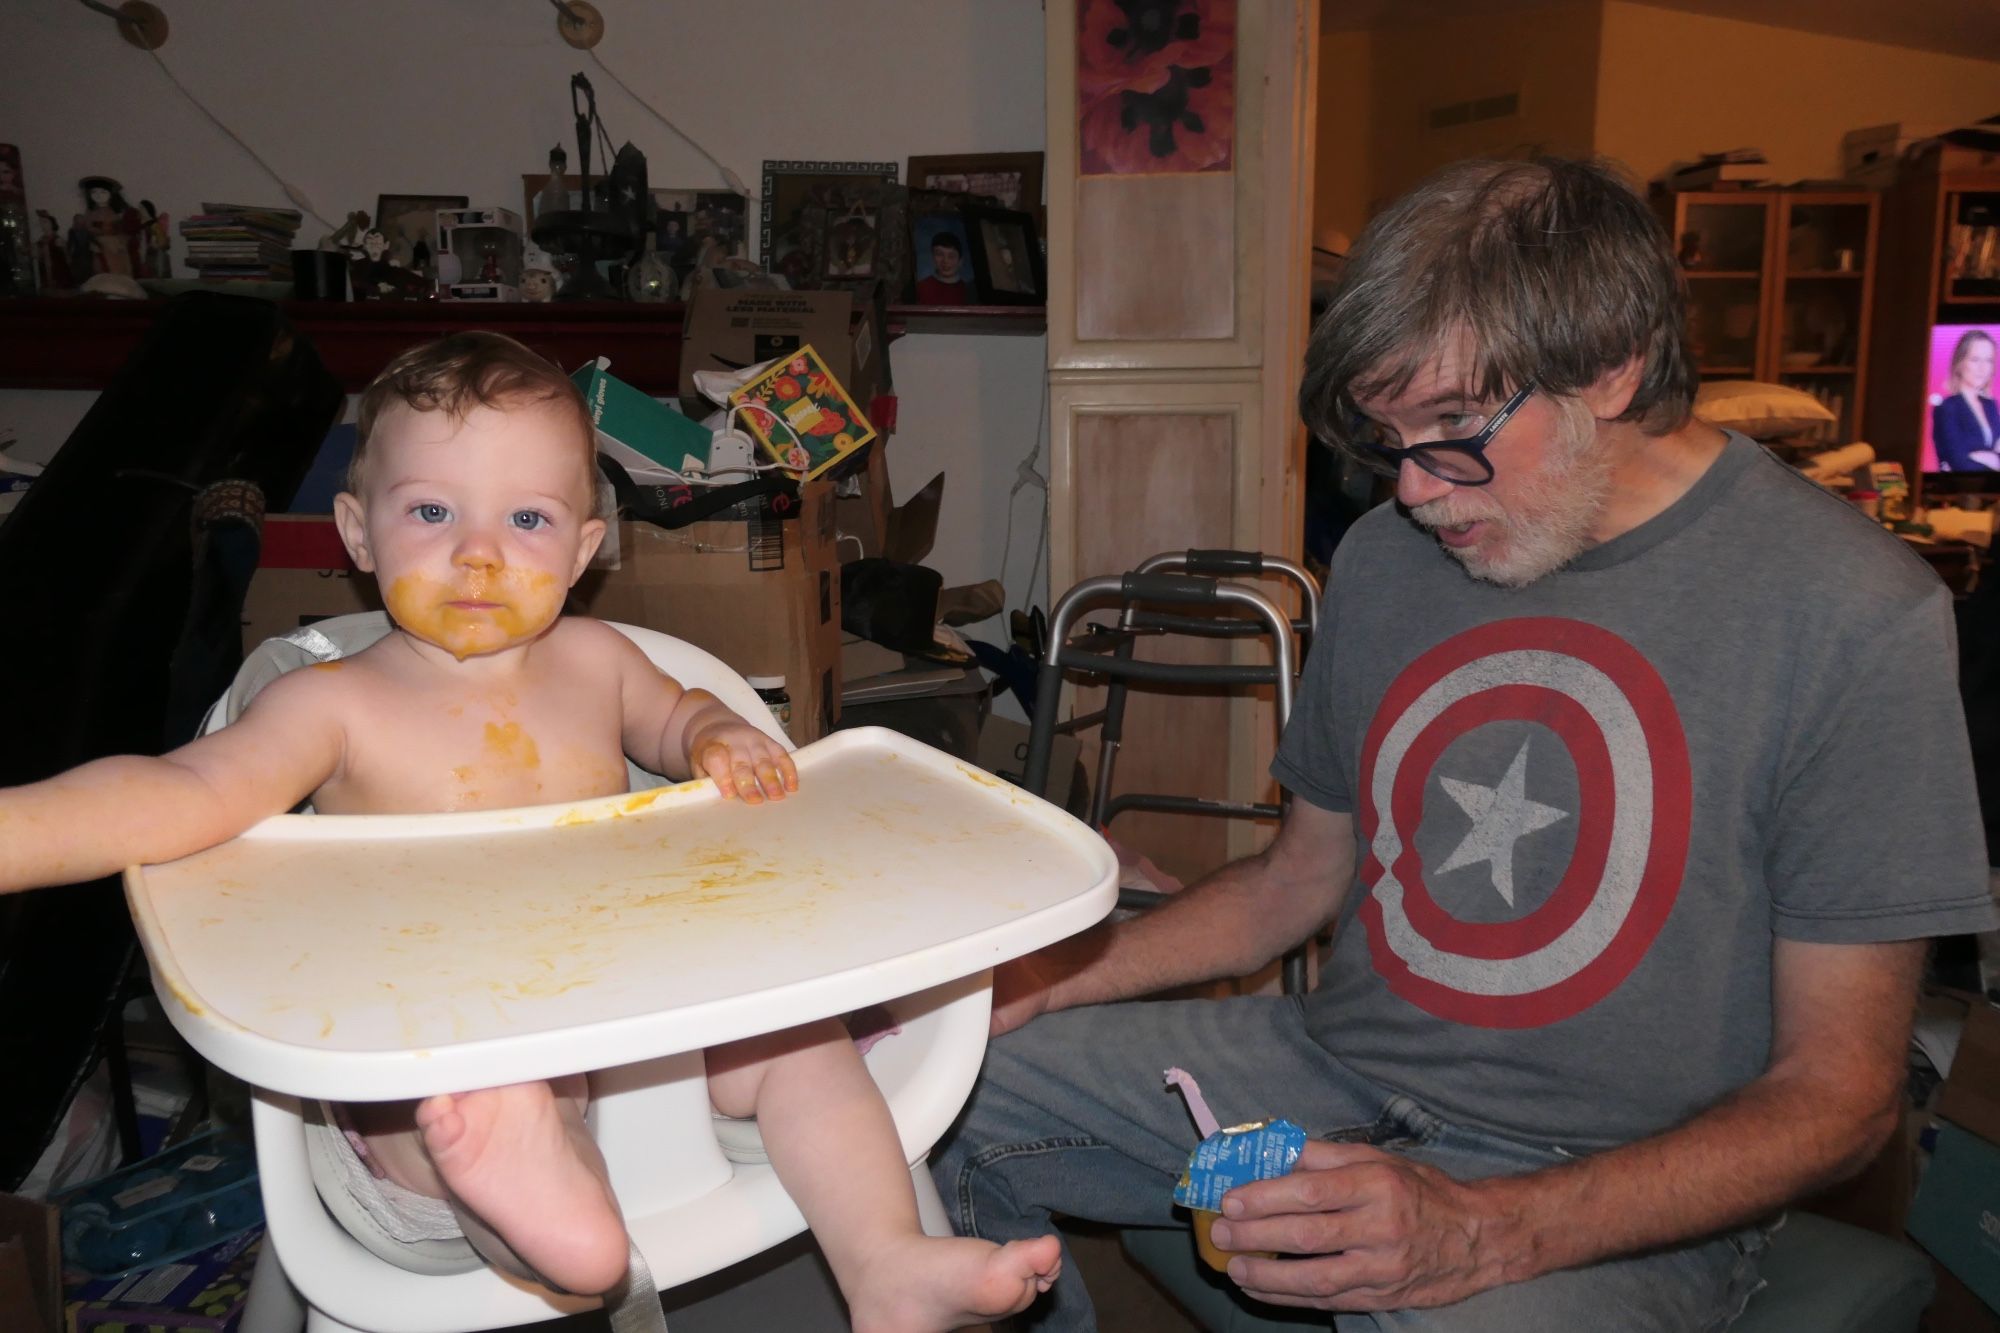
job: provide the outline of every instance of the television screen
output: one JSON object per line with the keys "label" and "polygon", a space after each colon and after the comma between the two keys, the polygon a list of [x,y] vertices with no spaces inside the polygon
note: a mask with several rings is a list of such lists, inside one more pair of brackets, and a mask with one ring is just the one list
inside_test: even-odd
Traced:
{"label": "television screen", "polygon": [[1920,467],[1925,474],[2000,474],[2000,405],[1995,398],[1996,344],[2000,344],[2000,322],[1985,324],[1936,325],[1931,331]]}

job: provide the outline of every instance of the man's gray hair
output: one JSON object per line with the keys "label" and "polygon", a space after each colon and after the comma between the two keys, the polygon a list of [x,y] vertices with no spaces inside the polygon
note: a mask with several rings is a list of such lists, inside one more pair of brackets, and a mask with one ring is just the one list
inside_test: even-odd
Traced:
{"label": "man's gray hair", "polygon": [[1553,395],[1574,395],[1635,356],[1644,362],[1638,388],[1622,417],[1657,435],[1683,426],[1691,412],[1698,377],[1688,344],[1685,288],[1666,232],[1634,188],[1602,162],[1542,157],[1524,161],[1466,161],[1444,168],[1392,204],[1368,226],[1352,252],[1309,342],[1299,404],[1314,435],[1337,443],[1350,434],[1357,400],[1402,393],[1422,368],[1451,346],[1464,349],[1467,392],[1500,400],[1531,380]]}

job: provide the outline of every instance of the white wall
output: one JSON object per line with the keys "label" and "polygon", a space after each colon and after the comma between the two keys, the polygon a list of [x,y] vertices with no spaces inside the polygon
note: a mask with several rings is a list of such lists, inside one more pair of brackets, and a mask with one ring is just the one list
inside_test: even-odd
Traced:
{"label": "white wall", "polygon": [[[522,174],[545,170],[548,147],[562,141],[576,164],[568,78],[580,69],[590,77],[614,144],[629,139],[645,153],[655,188],[725,188],[713,167],[625,94],[601,68],[557,38],[555,10],[540,0],[159,0],[173,28],[160,60],[329,218],[374,205],[378,193],[455,193],[520,209]],[[594,0],[607,21],[600,59],[756,189],[764,158],[906,161],[911,154],[1042,149],[1044,142],[1043,13],[1031,0]],[[21,148],[30,204],[66,220],[78,209],[76,178],[108,173],[179,221],[205,200],[284,204],[281,188],[174,88],[152,57],[120,41],[110,20],[68,0],[0,0],[0,132]],[[1014,464],[1034,443],[1045,350],[1040,338],[905,337],[890,349],[901,401],[901,428],[889,451],[894,488],[905,498],[940,468],[947,473],[945,510],[931,563],[950,584],[997,576]],[[51,451],[89,403],[89,395],[0,392],[0,434],[13,427],[30,456]],[[1020,602],[1040,510],[1023,496],[1008,587]],[[308,219],[301,235],[313,239],[325,229]]]}

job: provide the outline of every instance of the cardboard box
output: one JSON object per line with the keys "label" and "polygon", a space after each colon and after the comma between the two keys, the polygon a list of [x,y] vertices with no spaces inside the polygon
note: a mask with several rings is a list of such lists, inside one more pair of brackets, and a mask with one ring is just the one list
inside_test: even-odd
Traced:
{"label": "cardboard box", "polygon": [[680,395],[685,399],[700,399],[693,377],[696,371],[733,372],[812,345],[864,414],[873,415],[873,398],[885,388],[886,342],[871,305],[858,310],[850,294],[843,291],[779,291],[702,287],[688,305],[680,357]]}
{"label": "cardboard box", "polygon": [[2000,1148],[1953,1123],[1940,1125],[1936,1147],[1909,1215],[1909,1234],[1992,1308],[2000,1310]]}
{"label": "cardboard box", "polygon": [[708,521],[668,531],[645,523],[619,523],[619,565],[588,570],[572,595],[578,607],[599,618],[652,628],[705,648],[743,675],[783,676],[792,702],[791,738],[801,745],[828,733],[840,715],[840,576],[835,542],[833,487],[819,481],[801,488],[798,517],[776,521]]}
{"label": "cardboard box", "polygon": [[265,1233],[260,1227],[204,1251],[145,1272],[85,1284],[68,1305],[68,1333],[88,1333],[102,1328],[107,1333],[220,1333],[232,1327],[247,1300],[251,1277]]}
{"label": "cardboard box", "polygon": [[23,1333],[55,1333],[61,1328],[63,1307],[59,1209],[15,1194],[0,1193],[0,1329],[19,1330]]}
{"label": "cardboard box", "polygon": [[1904,152],[1913,144],[1938,135],[1953,127],[1945,124],[1909,123],[1897,122],[1854,129],[1843,135],[1841,143],[1842,179],[1873,185],[1885,185],[1893,180],[1897,165]]}
{"label": "cardboard box", "polygon": [[1947,1080],[1936,1105],[1936,1114],[1994,1144],[2000,1144],[2000,1011],[1985,1003],[1971,1004]]}
{"label": "cardboard box", "polygon": [[265,640],[333,616],[383,609],[374,579],[353,569],[330,516],[281,514],[266,516],[259,565],[247,591],[242,616],[244,645],[249,650]]}

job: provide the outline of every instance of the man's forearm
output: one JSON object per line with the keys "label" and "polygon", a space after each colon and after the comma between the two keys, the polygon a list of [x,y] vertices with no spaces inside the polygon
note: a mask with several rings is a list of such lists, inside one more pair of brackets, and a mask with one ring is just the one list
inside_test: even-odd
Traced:
{"label": "man's forearm", "polygon": [[1054,946],[1043,955],[1054,975],[1049,1008],[1056,1009],[1127,999],[1185,985],[1249,973],[1297,941],[1286,940],[1273,945],[1259,929],[1261,856],[1231,863],[1135,917],[1099,927]]}
{"label": "man's forearm", "polygon": [[1487,1202],[1481,1244],[1498,1281],[1513,1282],[1711,1234],[1751,1222],[1862,1168],[1895,1128],[1895,1100],[1838,1088],[1819,1081],[1773,1074],[1743,1088],[1730,1098],[1671,1131],[1568,1164],[1523,1176],[1495,1178],[1475,1186]]}

